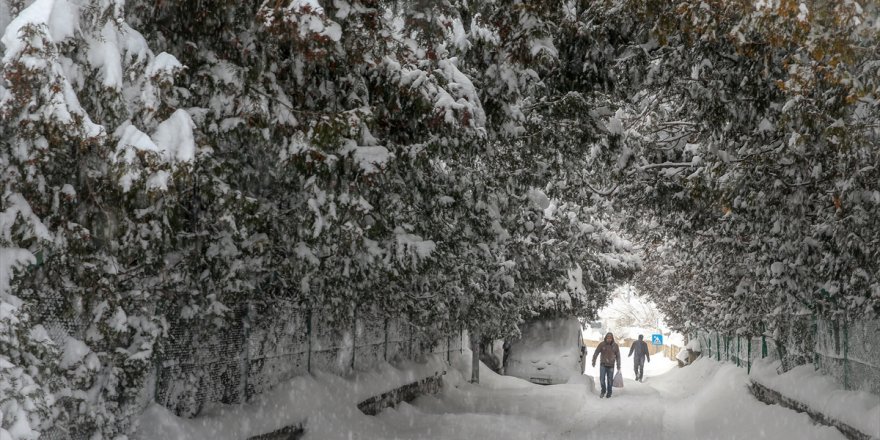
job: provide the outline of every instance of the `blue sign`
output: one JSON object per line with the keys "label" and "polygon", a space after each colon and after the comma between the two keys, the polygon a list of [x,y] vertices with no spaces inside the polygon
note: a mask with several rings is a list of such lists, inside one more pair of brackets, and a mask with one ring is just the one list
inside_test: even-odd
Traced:
{"label": "blue sign", "polygon": [[661,334],[653,334],[652,337],[652,345],[663,345],[663,335]]}

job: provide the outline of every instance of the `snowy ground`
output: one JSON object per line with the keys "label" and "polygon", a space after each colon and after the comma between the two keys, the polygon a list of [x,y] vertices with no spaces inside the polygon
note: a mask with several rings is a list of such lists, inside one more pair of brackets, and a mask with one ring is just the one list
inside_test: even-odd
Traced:
{"label": "snowy ground", "polygon": [[386,366],[384,372],[366,373],[352,380],[327,375],[299,378],[249,406],[213,409],[204,420],[193,421],[177,419],[155,406],[143,421],[140,438],[176,438],[221,440],[278,428],[287,421],[306,420],[307,439],[512,439],[824,439],[844,439],[839,432],[831,428],[814,425],[807,416],[778,406],[769,406],[755,400],[746,389],[748,379],[744,369],[702,358],[687,368],[675,368],[673,362],[657,356],[646,367],[644,383],[633,382],[630,358],[625,359],[623,370],[627,378],[624,389],[617,389],[612,399],[599,399],[593,383],[594,368],[566,385],[539,386],[513,377],[496,375],[485,367],[481,370],[481,385],[468,384],[467,357],[456,360],[452,368],[437,360],[417,368],[427,371],[440,367],[447,370],[444,389],[437,395],[419,397],[410,404],[405,403],[372,417],[361,414],[355,405],[383,382],[393,381],[406,382],[412,378],[409,373]]}
{"label": "snowy ground", "polygon": [[[547,386],[535,386],[512,378],[486,374],[480,387],[461,382],[449,387],[439,396],[422,397],[411,404],[383,412],[378,418],[386,424],[387,431],[381,433],[384,438],[415,439],[640,439],[844,439],[835,429],[814,425],[807,416],[776,406],[769,406],[755,400],[746,389],[746,370],[704,359],[685,369],[674,368],[673,362],[658,357],[646,367],[644,384],[627,378],[624,389],[617,389],[612,399],[600,399],[588,383]],[[624,362],[624,374],[632,378],[631,364]]]}
{"label": "snowy ground", "polygon": [[781,368],[779,361],[758,361],[752,366],[752,379],[763,385],[799,402],[812,410],[834,418],[880,440],[880,396],[863,391],[840,389],[840,385],[831,378],[824,375],[810,364],[798,366],[783,374],[776,374]]}

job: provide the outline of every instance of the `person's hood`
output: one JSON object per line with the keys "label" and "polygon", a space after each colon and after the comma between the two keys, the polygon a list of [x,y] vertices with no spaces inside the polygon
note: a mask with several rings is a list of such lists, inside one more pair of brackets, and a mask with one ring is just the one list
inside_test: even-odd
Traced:
{"label": "person's hood", "polygon": [[608,336],[611,336],[612,340],[611,343],[615,342],[614,337],[614,335],[610,332],[608,332],[603,339],[604,342],[606,340]]}

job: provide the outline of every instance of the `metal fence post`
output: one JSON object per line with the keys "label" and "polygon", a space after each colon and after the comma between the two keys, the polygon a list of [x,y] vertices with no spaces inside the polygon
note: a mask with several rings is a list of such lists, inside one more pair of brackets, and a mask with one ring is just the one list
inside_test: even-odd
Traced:
{"label": "metal fence post", "polygon": [[716,330],[716,345],[718,348],[716,351],[716,360],[719,361],[720,361],[720,335]]}
{"label": "metal fence post", "polygon": [[818,323],[817,318],[815,313],[813,313],[811,319],[811,328],[813,339],[813,358],[814,370],[818,370],[820,367],[820,359],[818,351],[817,352],[816,347],[818,340]]}
{"label": "metal fence post", "polygon": [[730,362],[730,342],[731,338],[729,334],[725,336],[725,352],[726,360]]}
{"label": "metal fence post", "polygon": [[[159,398],[160,389],[161,381],[160,383],[161,366],[163,361],[160,354],[156,354],[154,364],[155,384],[153,388],[153,400],[163,406],[167,406],[167,402],[160,401]],[[153,352],[156,353],[156,351]]]}
{"label": "metal fence post", "polygon": [[741,337],[738,333],[737,336],[737,349],[736,362],[738,367],[742,366],[741,365]]}
{"label": "metal fence post", "polygon": [[447,358],[447,364],[451,364],[451,357],[450,359],[451,353],[451,333],[450,333],[448,334],[447,335],[447,346],[446,350]]}
{"label": "metal fence post", "polygon": [[242,340],[242,344],[240,356],[240,378],[239,403],[245,403],[247,400],[247,387],[250,367],[249,356],[249,344],[251,320],[252,306],[250,302],[246,302],[244,312],[241,318]]}
{"label": "metal fence post", "polygon": [[353,371],[355,367],[355,362],[357,346],[356,340],[357,328],[357,307],[356,305],[352,311],[352,349],[351,362],[350,366]]}
{"label": "metal fence post", "polygon": [[311,374],[311,364],[312,342],[312,310],[310,307],[307,311],[307,340],[308,344],[307,365],[307,372]]}
{"label": "metal fence post", "polygon": [[768,353],[767,349],[766,336],[765,334],[766,330],[764,323],[762,323],[761,326],[761,330],[762,346],[761,351],[762,349],[762,359],[766,358],[766,357]]}
{"label": "metal fence post", "polygon": [[388,333],[389,321],[387,316],[385,317],[384,328],[384,353],[383,358],[387,363],[388,345]]}
{"label": "metal fence post", "polygon": [[752,338],[750,334],[747,338],[748,347],[747,350],[747,374],[750,374],[751,362],[751,340]]}
{"label": "metal fence post", "polygon": [[409,346],[409,357],[411,360],[416,358],[415,357],[414,334],[415,330],[411,317],[410,315],[409,322],[410,335]]}
{"label": "metal fence post", "polygon": [[849,391],[849,377],[848,346],[848,326],[846,316],[844,316],[843,321],[843,346],[844,366],[843,370],[844,376],[844,389]]}

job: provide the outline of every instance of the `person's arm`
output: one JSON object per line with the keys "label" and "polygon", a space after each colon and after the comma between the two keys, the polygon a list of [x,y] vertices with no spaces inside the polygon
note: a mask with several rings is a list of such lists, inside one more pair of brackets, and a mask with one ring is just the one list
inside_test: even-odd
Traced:
{"label": "person's arm", "polygon": [[596,360],[600,352],[601,346],[602,348],[602,343],[600,343],[596,348],[594,352],[594,354],[592,358],[592,365],[595,366]]}
{"label": "person's arm", "polygon": [[631,345],[629,352],[628,357],[632,356],[634,349],[636,345],[635,343]]}
{"label": "person's arm", "polygon": [[649,363],[650,361],[650,354],[648,348],[647,343],[645,343],[645,347],[644,347],[646,355],[646,358]]}
{"label": "person's arm", "polygon": [[618,370],[621,370],[621,357],[619,349],[619,347],[616,343],[614,348],[616,353],[617,367]]}

